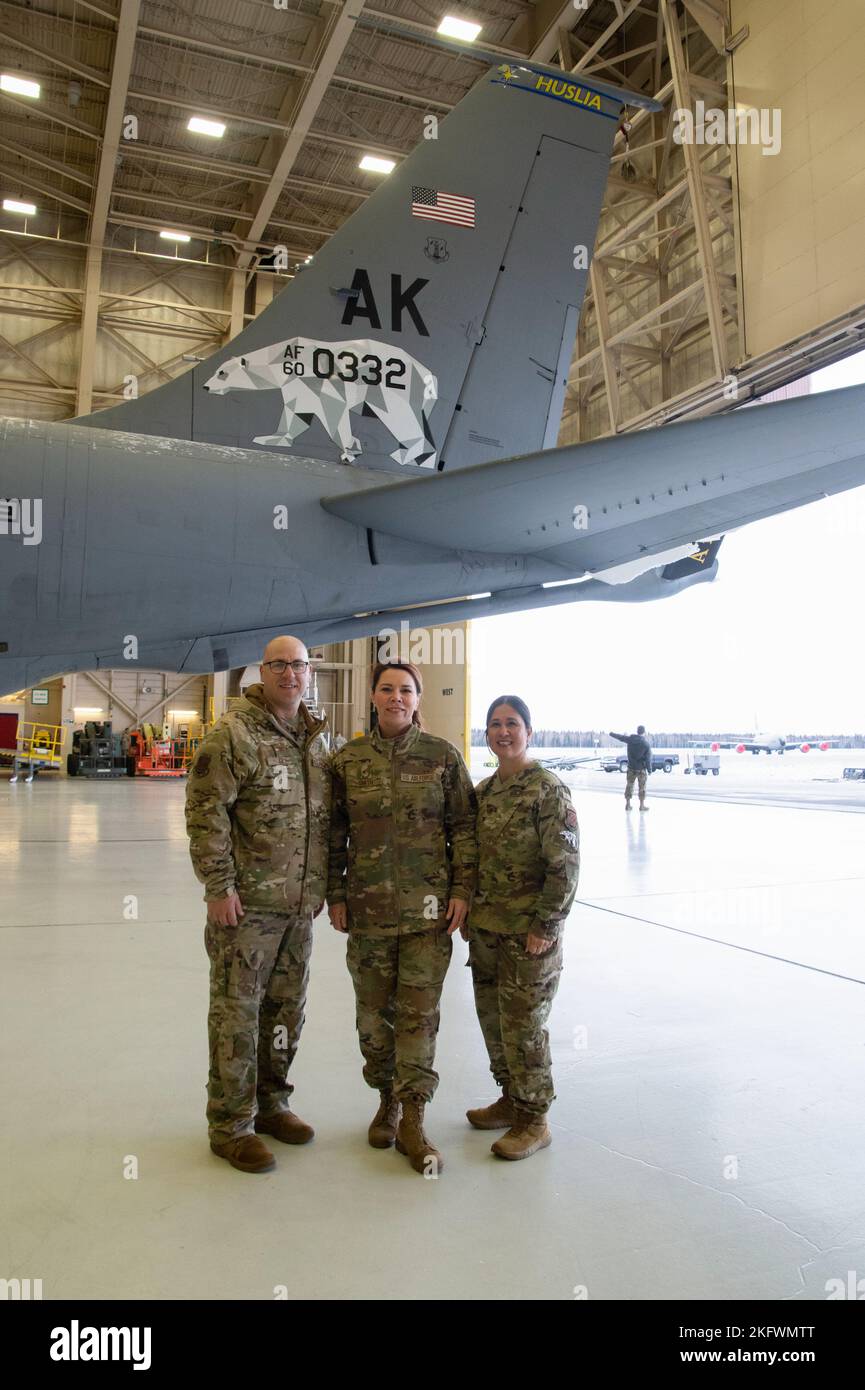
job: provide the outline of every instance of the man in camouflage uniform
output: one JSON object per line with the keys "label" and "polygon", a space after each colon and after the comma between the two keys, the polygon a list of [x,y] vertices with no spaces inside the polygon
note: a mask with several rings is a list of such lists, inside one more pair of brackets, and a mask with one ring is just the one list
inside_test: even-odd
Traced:
{"label": "man in camouflage uniform", "polygon": [[467,1112],[468,1120],[478,1129],[511,1128],[492,1148],[498,1156],[511,1159],[527,1157],[551,1141],[545,1117],[555,1097],[546,1024],[558,986],[562,965],[561,929],[576,894],[579,872],[579,828],[568,789],[554,774],[534,763],[504,781],[497,774],[478,784],[478,890],[469,915],[468,931],[476,1007],[494,1078],[504,1094],[494,1105]]}
{"label": "man in camouflage uniform", "polygon": [[250,686],[238,707],[223,715],[201,744],[191,768],[187,786],[186,817],[193,868],[204,886],[208,912],[205,942],[211,965],[209,1021],[210,1063],[207,1113],[212,1151],[242,1171],[259,1172],[274,1168],[274,1156],[255,1132],[264,1132],[286,1143],[308,1143],[315,1131],[290,1111],[288,1074],[302,1031],[312,943],[312,923],[324,900],[330,792],[327,752],[322,735],[327,721],[313,718],[302,701],[309,677],[308,653],[298,638],[276,637],[266,648],[261,666],[261,684]]}
{"label": "man in camouflage uniform", "polygon": [[357,1027],[367,1085],[380,1092],[380,1107],[368,1131],[373,1147],[397,1146],[418,1172],[437,1177],[443,1166],[442,1156],[423,1132],[423,1111],[438,1087],[434,1061],[441,991],[452,953],[451,933],[461,925],[475,885],[475,793],[465,764],[454,746],[412,725],[398,737],[385,737],[379,728],[350,742],[332,757],[333,803],[327,900],[334,927],[349,932],[347,963],[355,986]]}
{"label": "man in camouflage uniform", "polygon": [[645,803],[647,780],[652,771],[652,750],[648,739],[645,735],[645,726],[639,724],[636,734],[627,735],[610,732],[610,737],[627,745],[628,767],[626,778],[625,796],[626,810],[630,810],[634,784],[638,783],[639,809],[644,812],[648,809]]}

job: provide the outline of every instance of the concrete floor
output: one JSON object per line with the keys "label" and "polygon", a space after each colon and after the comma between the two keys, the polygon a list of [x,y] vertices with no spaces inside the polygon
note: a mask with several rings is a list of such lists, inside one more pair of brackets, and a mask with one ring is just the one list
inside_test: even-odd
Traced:
{"label": "concrete floor", "polygon": [[[0,1276],[42,1279],[44,1298],[271,1299],[282,1284],[292,1299],[824,1299],[826,1280],[865,1274],[862,998],[864,978],[862,821],[816,804],[730,805],[704,793],[656,796],[650,816],[625,815],[620,797],[583,772],[574,778],[585,862],[578,903],[568,925],[564,975],[551,1023],[557,1091],[552,1147],[524,1164],[504,1164],[488,1154],[493,1136],[471,1131],[462,1112],[493,1097],[460,941],[445,989],[438,1061],[442,1082],[428,1124],[448,1163],[438,1181],[424,1181],[393,1151],[375,1152],[364,1141],[374,1099],[361,1080],[343,943],[323,917],[318,924],[306,1028],[295,1068],[297,1111],[318,1128],[314,1144],[295,1150],[274,1143],[279,1168],[265,1177],[240,1174],[210,1154],[204,1125],[207,980],[201,896],[187,859],[180,785],[125,780],[104,784],[60,778],[0,786],[2,1071],[3,1165],[7,1177]],[[123,1177],[131,1156],[137,1160],[138,1179]]]}

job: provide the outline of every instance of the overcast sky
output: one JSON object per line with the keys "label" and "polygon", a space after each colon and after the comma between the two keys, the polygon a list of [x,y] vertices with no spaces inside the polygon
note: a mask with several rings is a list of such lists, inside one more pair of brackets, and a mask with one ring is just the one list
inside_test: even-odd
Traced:
{"label": "overcast sky", "polygon": [[[751,525],[727,536],[720,551],[718,579],[654,603],[581,603],[474,621],[471,634],[472,724],[481,727],[490,700],[503,692],[519,694],[529,703],[535,728],[630,729],[642,721],[650,731],[701,730],[831,733],[865,732],[865,641],[862,609],[865,592],[865,487]],[[813,392],[865,383],[864,352],[813,375]]]}

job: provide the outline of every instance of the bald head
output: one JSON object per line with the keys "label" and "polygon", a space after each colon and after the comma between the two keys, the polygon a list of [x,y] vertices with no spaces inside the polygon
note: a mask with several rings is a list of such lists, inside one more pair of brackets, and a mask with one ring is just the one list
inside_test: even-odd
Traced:
{"label": "bald head", "polygon": [[308,651],[301,639],[288,635],[275,637],[266,646],[261,663],[261,677],[265,699],[280,717],[293,719],[298,712],[299,706],[308,686],[309,672],[308,664],[304,671],[293,672],[289,663],[282,672],[276,672],[269,663],[276,662],[290,663],[300,661],[308,663]]}
{"label": "bald head", "polygon": [[262,656],[262,663],[273,660],[308,660],[308,652],[303,642],[298,638],[288,635],[274,637],[267,645]]}

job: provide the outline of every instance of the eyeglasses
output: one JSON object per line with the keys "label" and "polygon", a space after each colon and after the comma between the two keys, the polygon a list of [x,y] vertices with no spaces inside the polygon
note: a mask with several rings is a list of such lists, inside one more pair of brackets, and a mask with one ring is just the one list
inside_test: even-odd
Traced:
{"label": "eyeglasses", "polygon": [[293,673],[300,675],[306,672],[309,668],[309,662],[302,660],[296,660],[289,662],[282,660],[275,660],[261,663],[262,666],[266,666],[270,668],[275,675],[282,675],[286,670],[290,666]]}

